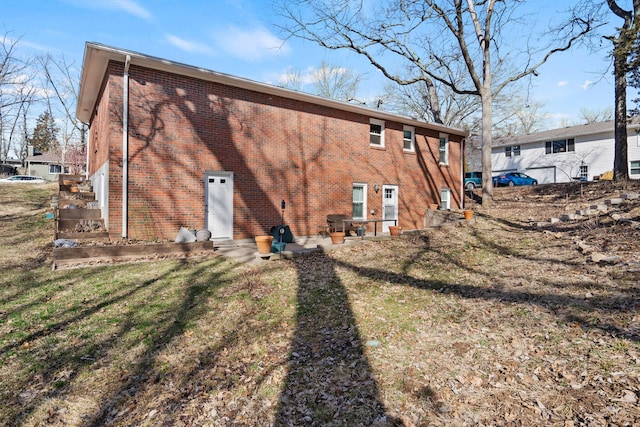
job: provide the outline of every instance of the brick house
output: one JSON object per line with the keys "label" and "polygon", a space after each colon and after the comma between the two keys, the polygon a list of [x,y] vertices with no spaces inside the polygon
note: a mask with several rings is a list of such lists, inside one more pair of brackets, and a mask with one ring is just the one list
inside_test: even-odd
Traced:
{"label": "brick house", "polygon": [[[326,214],[341,213],[364,219],[396,219],[404,229],[423,228],[425,212],[430,204],[437,203],[444,209],[461,208],[464,131],[302,93],[99,44],[87,43],[80,86],[77,118],[91,126],[87,169],[110,235],[138,239],[173,239],[182,225],[191,229],[209,228],[215,240],[243,240],[269,232],[270,228],[282,222],[281,200],[287,201],[283,219],[296,237],[315,235],[319,224],[326,224]],[[393,223],[383,223],[384,232]]]}

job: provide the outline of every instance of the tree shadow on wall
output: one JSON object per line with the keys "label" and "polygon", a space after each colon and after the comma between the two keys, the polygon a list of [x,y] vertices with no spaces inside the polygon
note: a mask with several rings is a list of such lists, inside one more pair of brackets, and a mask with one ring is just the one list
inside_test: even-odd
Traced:
{"label": "tree shadow on wall", "polygon": [[368,361],[346,290],[335,271],[336,263],[325,255],[317,255],[327,259],[319,260],[315,257],[301,257],[295,261],[299,276],[299,284],[297,298],[297,327],[291,345],[287,377],[281,393],[274,426],[310,425],[325,426],[341,425],[348,426],[402,426],[401,421],[387,415],[371,368]]}

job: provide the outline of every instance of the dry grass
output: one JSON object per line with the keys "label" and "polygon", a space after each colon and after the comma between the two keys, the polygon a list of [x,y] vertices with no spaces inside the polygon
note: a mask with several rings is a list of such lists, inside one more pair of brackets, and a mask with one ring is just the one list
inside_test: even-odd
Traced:
{"label": "dry grass", "polygon": [[[22,201],[22,196],[1,191],[0,268],[0,424],[12,425],[210,425],[219,426],[252,425],[406,425],[558,425],[562,426],[639,425],[640,330],[637,253],[621,247],[623,261],[613,266],[590,264],[572,243],[576,233],[589,233],[593,245],[607,246],[596,237],[599,226],[556,229],[546,233],[531,227],[531,216],[564,209],[571,199],[538,194],[497,192],[497,208],[477,212],[478,222],[425,231],[419,235],[343,248],[330,254],[266,263],[254,268],[221,258],[177,260],[52,271],[47,257],[53,231],[43,218],[51,188],[30,189],[29,207],[6,212],[7,200]],[[626,225],[607,227],[603,240],[634,232]]]}

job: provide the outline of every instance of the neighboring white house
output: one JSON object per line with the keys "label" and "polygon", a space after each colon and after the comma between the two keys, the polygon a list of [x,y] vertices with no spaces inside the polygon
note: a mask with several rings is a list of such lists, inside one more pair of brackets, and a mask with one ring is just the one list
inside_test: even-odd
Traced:
{"label": "neighboring white house", "polygon": [[[614,155],[614,121],[574,126],[512,137],[496,138],[492,148],[492,164],[493,174],[516,171],[525,173],[537,179],[539,183],[567,182],[580,179],[590,181],[608,171],[613,171]],[[630,178],[640,179],[640,118],[635,118],[627,125],[628,139],[628,155]]]}

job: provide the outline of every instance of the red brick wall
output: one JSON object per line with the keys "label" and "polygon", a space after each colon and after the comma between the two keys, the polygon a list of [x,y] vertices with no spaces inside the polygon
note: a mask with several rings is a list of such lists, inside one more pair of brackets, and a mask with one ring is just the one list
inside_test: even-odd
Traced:
{"label": "red brick wall", "polygon": [[[328,213],[352,213],[352,183],[368,183],[367,210],[375,209],[377,219],[381,216],[382,192],[374,193],[373,185],[394,184],[399,186],[399,222],[405,229],[422,228],[425,211],[430,203],[438,202],[442,186],[452,190],[452,207],[460,207],[460,137],[450,135],[449,166],[438,166],[439,132],[416,128],[416,153],[403,153],[402,123],[385,122],[385,149],[371,148],[369,144],[369,116],[345,112],[307,103],[143,68],[130,66],[129,138],[129,235],[133,238],[175,238],[180,226],[196,229],[204,227],[205,171],[228,171],[234,173],[234,239],[248,238],[268,232],[270,227],[281,222],[280,200],[286,200],[285,221],[295,236],[314,235],[317,225],[326,223]],[[99,144],[110,143],[110,234],[121,235],[121,166],[122,64],[111,63],[107,75],[109,82],[99,105],[100,115],[92,123],[92,133],[111,132],[109,137],[97,136],[93,141]],[[108,100],[111,128],[101,121],[104,100]]]}

